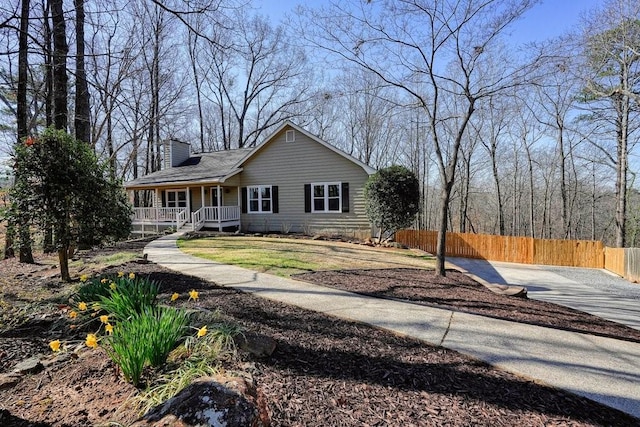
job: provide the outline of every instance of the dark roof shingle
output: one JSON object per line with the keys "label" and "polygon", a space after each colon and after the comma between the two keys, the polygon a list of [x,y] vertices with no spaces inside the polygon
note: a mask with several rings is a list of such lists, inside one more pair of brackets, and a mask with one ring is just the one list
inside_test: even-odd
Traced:
{"label": "dark roof shingle", "polygon": [[204,181],[217,182],[234,173],[239,170],[236,166],[238,162],[246,156],[252,149],[237,149],[192,155],[189,159],[177,166],[152,173],[125,183],[125,188],[131,187],[157,185],[170,183],[193,182],[199,182]]}

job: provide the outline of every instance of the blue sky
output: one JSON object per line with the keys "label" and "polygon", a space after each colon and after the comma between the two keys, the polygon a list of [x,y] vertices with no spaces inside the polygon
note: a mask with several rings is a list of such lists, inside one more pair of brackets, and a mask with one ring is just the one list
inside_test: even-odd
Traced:
{"label": "blue sky", "polygon": [[[540,41],[563,34],[573,29],[580,21],[581,14],[602,4],[604,0],[544,0],[532,9],[513,27],[512,39],[517,44],[533,41]],[[312,7],[325,4],[329,4],[329,0],[257,0],[256,5],[261,8],[261,12],[277,21],[281,15],[290,12],[299,4],[304,4]]]}

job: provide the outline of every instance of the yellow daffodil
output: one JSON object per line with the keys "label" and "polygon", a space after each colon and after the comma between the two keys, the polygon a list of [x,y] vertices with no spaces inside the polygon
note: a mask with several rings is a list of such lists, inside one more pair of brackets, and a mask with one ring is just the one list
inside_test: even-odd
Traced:
{"label": "yellow daffodil", "polygon": [[107,324],[109,323],[108,319],[108,315],[101,315],[99,318],[102,323]]}
{"label": "yellow daffodil", "polygon": [[105,326],[105,331],[110,335],[114,334],[113,333],[113,326],[109,323],[108,322]]}
{"label": "yellow daffodil", "polygon": [[87,304],[84,302],[80,302],[78,305],[78,309],[81,311],[83,311],[87,310]]}
{"label": "yellow daffodil", "polygon": [[205,325],[198,330],[197,335],[198,337],[202,337],[206,335],[208,331],[207,330],[207,326]]}
{"label": "yellow daffodil", "polygon": [[132,280],[135,279],[135,273],[131,272],[128,277]]}
{"label": "yellow daffodil", "polygon": [[92,348],[96,348],[98,345],[98,341],[96,335],[91,333],[87,335],[85,343],[88,347]]}
{"label": "yellow daffodil", "polygon": [[101,281],[102,284],[106,284],[108,281],[108,279],[106,278],[102,278]]}
{"label": "yellow daffodil", "polygon": [[49,347],[50,347],[52,351],[57,352],[60,350],[60,346],[61,344],[59,340],[54,340],[49,343]]}
{"label": "yellow daffodil", "polygon": [[177,293],[173,293],[171,297],[171,300],[172,302],[177,300],[178,299],[180,295]]}
{"label": "yellow daffodil", "polygon": [[77,317],[78,313],[76,311],[72,310],[73,311],[69,312],[69,316],[70,318],[75,319]]}
{"label": "yellow daffodil", "polygon": [[88,280],[89,276],[85,274],[84,274],[80,276],[80,281],[82,282],[86,282]]}
{"label": "yellow daffodil", "polygon": [[124,276],[124,272],[120,271],[118,273],[118,277],[120,278]]}
{"label": "yellow daffodil", "polygon": [[115,291],[117,287],[116,283],[115,282],[111,282],[109,286],[111,290]]}
{"label": "yellow daffodil", "polygon": [[189,293],[189,300],[198,300],[199,296],[198,292],[195,290],[191,290]]}

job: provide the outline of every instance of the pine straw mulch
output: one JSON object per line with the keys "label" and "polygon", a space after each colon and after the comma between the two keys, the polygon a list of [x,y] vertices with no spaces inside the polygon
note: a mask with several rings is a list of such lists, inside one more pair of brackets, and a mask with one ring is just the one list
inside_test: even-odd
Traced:
{"label": "pine straw mulch", "polygon": [[[200,307],[220,310],[225,320],[239,324],[245,329],[272,337],[277,343],[276,351],[268,358],[252,359],[245,355],[244,366],[254,377],[256,385],[267,397],[273,426],[515,426],[591,426],[595,425],[622,426],[640,425],[640,420],[580,397],[505,372],[452,351],[361,324],[342,320],[214,285],[196,278],[175,273],[154,264],[130,263],[117,269],[145,274],[163,283],[167,293],[164,298],[174,291],[184,294],[193,288],[200,292]],[[136,417],[123,403],[137,391],[123,382],[103,351],[81,351],[80,356],[52,365],[39,374],[28,376],[12,389],[0,390],[0,426],[55,426],[104,425],[113,420],[125,425]],[[66,330],[55,313],[39,313],[24,324],[0,331],[0,352],[14,363],[30,354],[47,353],[47,342]],[[393,270],[366,273],[369,281],[397,283],[403,277],[411,278],[411,271],[398,271],[392,280],[387,277]],[[462,278],[449,276],[447,288],[450,292],[459,280],[461,289],[471,290],[473,286]],[[51,283],[42,280],[30,282],[21,276],[22,286],[48,287]],[[19,342],[26,342],[24,352],[15,349]],[[8,370],[6,362],[0,372]],[[485,314],[493,315],[487,307]]]}

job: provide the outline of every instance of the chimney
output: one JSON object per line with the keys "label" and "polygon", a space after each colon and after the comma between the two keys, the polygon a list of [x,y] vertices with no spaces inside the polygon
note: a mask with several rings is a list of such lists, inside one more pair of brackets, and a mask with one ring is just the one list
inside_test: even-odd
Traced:
{"label": "chimney", "polygon": [[170,139],[165,141],[163,145],[164,152],[163,161],[163,169],[166,169],[180,165],[190,157],[190,144],[185,142],[179,141],[174,139]]}

